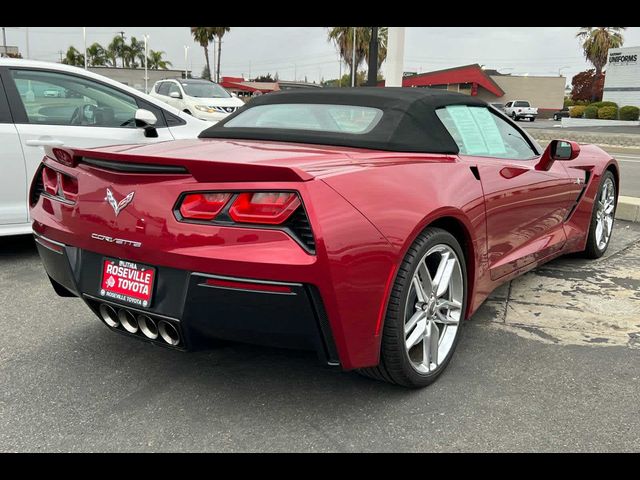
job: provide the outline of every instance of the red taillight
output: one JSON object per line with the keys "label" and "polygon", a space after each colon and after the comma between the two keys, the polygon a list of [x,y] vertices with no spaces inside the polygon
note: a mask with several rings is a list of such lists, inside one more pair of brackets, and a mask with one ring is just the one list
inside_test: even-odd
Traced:
{"label": "red taillight", "polygon": [[64,174],[60,174],[61,185],[63,193],[65,199],[75,202],[78,192],[78,182],[76,178]]}
{"label": "red taillight", "polygon": [[231,193],[195,193],[186,195],[181,203],[179,211],[182,216],[187,219],[212,220],[219,214],[231,196]]}
{"label": "red taillight", "polygon": [[58,194],[59,177],[59,173],[52,169],[45,166],[42,170],[42,179],[45,191],[47,193],[54,196]]}
{"label": "red taillight", "polygon": [[229,214],[234,221],[240,223],[252,223],[278,225],[284,222],[300,205],[300,199],[296,193],[288,192],[255,192],[251,193],[241,193],[236,199],[229,210]]}

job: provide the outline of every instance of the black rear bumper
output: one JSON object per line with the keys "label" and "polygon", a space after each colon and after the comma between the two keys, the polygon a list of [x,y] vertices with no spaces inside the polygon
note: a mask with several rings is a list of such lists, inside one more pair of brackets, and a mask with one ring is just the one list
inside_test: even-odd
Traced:
{"label": "black rear bumper", "polygon": [[[99,294],[103,255],[55,242],[36,234],[37,248],[45,268],[57,293],[61,295],[74,295],[83,299],[100,319],[99,306],[105,302],[117,310],[123,308],[134,315],[145,314],[155,320],[165,319],[178,329],[183,340],[176,348],[190,350],[200,348],[208,337],[272,346],[316,351],[321,361],[334,365],[340,364],[325,311],[319,294],[315,286],[297,283],[270,282],[243,278],[231,278],[158,266],[152,307],[143,309],[104,299]],[[108,326],[113,330],[162,345],[162,340],[151,340],[140,334],[130,334],[120,326],[114,327]],[[250,288],[253,286],[278,286],[271,291]],[[233,287],[233,282],[238,282],[239,288]]]}

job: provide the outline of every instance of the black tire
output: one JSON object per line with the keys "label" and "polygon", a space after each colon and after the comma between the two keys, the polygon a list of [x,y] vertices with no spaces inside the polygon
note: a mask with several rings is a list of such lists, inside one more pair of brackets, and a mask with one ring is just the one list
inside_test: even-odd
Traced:
{"label": "black tire", "polygon": [[534,122],[535,120],[534,116],[533,118],[532,116],[530,119],[531,122]]}
{"label": "black tire", "polygon": [[[467,304],[467,284],[466,261],[459,243],[453,235],[441,228],[427,227],[418,237],[408,251],[400,267],[389,298],[381,342],[380,362],[377,366],[357,370],[361,374],[371,378],[411,388],[421,388],[433,383],[445,369],[454,353],[459,340]],[[430,248],[439,244],[446,244],[454,250],[457,256],[462,272],[464,295],[463,293],[462,313],[459,326],[451,348],[447,356],[433,372],[425,373],[420,373],[411,365],[407,351],[404,344],[405,306],[413,276],[420,261]]]}
{"label": "black tire", "polygon": [[615,212],[617,207],[618,193],[618,188],[616,182],[615,177],[611,171],[607,170],[601,177],[599,188],[595,198],[589,229],[588,237],[586,247],[582,253],[584,257],[592,259],[600,258],[606,251],[610,242],[610,239],[602,250],[598,247],[596,238],[597,214],[597,200],[601,194],[606,179],[611,179],[615,190],[615,199],[613,215],[614,217],[614,226],[615,224]]}
{"label": "black tire", "polygon": [[511,117],[513,120],[514,121],[518,121],[518,117],[516,115],[514,111],[511,115]]}
{"label": "black tire", "polygon": [[555,121],[559,121],[560,119],[557,114],[554,114],[553,119]]}

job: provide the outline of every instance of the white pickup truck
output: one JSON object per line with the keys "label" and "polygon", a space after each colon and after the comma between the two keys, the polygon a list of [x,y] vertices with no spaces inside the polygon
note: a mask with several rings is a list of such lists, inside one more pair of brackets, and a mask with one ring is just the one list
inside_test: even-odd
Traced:
{"label": "white pickup truck", "polygon": [[509,116],[515,121],[520,120],[518,119],[526,118],[533,122],[538,114],[538,108],[535,107],[531,107],[529,101],[518,100],[514,100],[516,101],[511,101],[505,104],[504,109],[504,113]]}

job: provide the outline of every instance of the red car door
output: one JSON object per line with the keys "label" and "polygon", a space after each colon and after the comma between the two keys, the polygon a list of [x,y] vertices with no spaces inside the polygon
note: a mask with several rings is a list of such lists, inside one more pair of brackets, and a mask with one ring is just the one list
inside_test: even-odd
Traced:
{"label": "red car door", "polygon": [[567,240],[562,224],[575,204],[583,186],[570,176],[562,162],[554,162],[548,171],[536,170],[540,156],[529,140],[507,119],[483,107],[456,106],[438,110],[438,115],[460,147],[459,158],[471,167],[476,167],[485,197],[488,260],[492,280],[497,279],[559,251]]}

